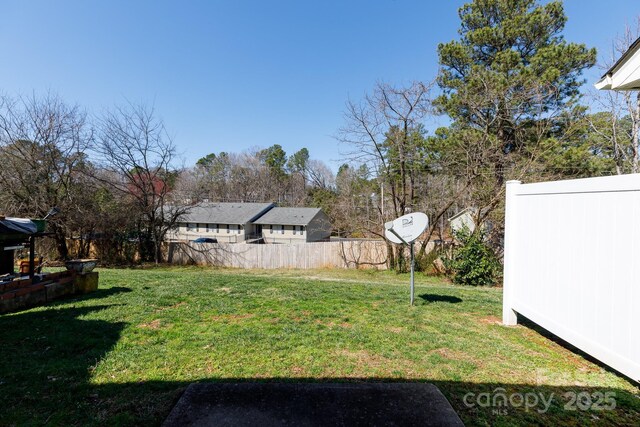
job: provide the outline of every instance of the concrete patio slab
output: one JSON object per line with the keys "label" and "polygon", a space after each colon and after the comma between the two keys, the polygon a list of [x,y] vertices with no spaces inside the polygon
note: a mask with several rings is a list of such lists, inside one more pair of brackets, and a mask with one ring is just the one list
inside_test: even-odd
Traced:
{"label": "concrete patio slab", "polygon": [[441,392],[433,384],[419,383],[197,383],[189,386],[164,422],[163,427],[194,426],[318,426],[322,425],[349,426],[463,426],[461,420]]}

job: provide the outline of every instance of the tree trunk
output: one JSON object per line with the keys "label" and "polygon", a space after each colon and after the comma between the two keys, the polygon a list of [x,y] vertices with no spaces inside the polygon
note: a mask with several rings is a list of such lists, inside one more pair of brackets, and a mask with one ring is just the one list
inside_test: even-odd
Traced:
{"label": "tree trunk", "polygon": [[56,227],[54,238],[59,259],[61,260],[65,260],[69,259],[69,253],[66,238],[63,232]]}

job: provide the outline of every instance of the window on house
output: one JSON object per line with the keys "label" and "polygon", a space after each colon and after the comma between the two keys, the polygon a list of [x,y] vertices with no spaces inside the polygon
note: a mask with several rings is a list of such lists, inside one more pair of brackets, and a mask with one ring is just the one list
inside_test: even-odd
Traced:
{"label": "window on house", "polygon": [[195,224],[189,223],[187,225],[187,231],[194,231],[196,227],[195,228]]}
{"label": "window on house", "polygon": [[273,225],[269,225],[270,233],[271,234],[273,234]]}
{"label": "window on house", "polygon": [[241,228],[243,228],[239,225],[237,225],[237,234],[241,234]]}
{"label": "window on house", "polygon": [[219,233],[219,224],[215,224],[216,233]]}
{"label": "window on house", "polygon": [[280,226],[281,232],[281,234],[284,234],[285,232],[285,226],[283,225]]}
{"label": "window on house", "polygon": [[304,226],[300,226],[300,234],[303,235],[304,235]]}
{"label": "window on house", "polygon": [[227,234],[230,233],[230,225],[228,224],[226,224],[226,230]]}
{"label": "window on house", "polygon": [[296,235],[297,226],[294,225],[293,228],[293,235]]}

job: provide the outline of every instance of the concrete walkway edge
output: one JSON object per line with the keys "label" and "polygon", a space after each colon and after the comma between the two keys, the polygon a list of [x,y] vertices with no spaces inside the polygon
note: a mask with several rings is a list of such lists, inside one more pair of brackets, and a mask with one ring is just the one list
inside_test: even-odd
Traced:
{"label": "concrete walkway edge", "polygon": [[424,383],[194,383],[189,386],[164,422],[163,427],[202,426],[316,426],[325,425],[348,426],[364,425],[371,426],[444,426],[459,427],[464,425],[455,411],[435,385]]}

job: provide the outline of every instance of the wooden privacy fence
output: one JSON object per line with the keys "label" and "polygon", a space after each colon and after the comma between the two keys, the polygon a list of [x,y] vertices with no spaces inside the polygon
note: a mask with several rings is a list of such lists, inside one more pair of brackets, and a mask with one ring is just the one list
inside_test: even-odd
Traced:
{"label": "wooden privacy fence", "polygon": [[288,268],[308,269],[317,268],[370,268],[387,269],[387,244],[383,241],[344,241],[342,242],[327,242],[284,244],[243,244],[176,242],[169,243],[167,259],[169,263],[178,264],[188,264],[209,265],[223,267],[265,269]]}
{"label": "wooden privacy fence", "polygon": [[640,261],[640,174],[629,175],[529,184],[513,181],[507,182],[505,238],[503,322],[508,325],[516,324],[519,313],[587,353],[635,380],[640,380]]}

